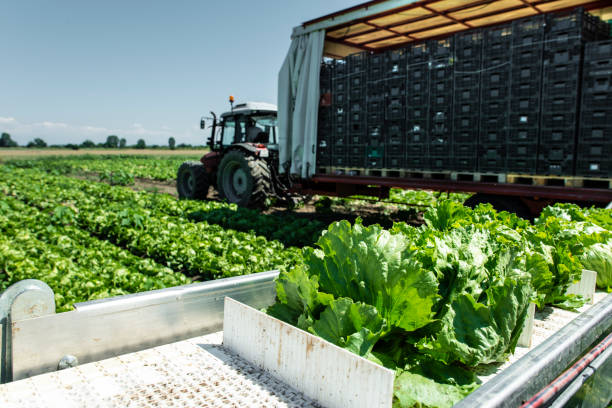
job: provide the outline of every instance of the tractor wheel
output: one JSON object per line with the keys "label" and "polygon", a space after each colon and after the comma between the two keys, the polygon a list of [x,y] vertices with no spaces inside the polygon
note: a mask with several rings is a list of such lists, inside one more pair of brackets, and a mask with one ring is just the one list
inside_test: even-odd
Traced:
{"label": "tractor wheel", "polygon": [[226,199],[231,203],[235,203],[242,207],[261,208],[265,207],[266,199],[270,196],[272,183],[270,169],[265,161],[254,157],[246,155],[240,151],[229,151],[223,158],[220,163],[217,173],[217,189],[221,197]]}
{"label": "tractor wheel", "polygon": [[189,161],[181,164],[177,174],[177,190],[180,199],[205,199],[208,193],[210,183],[203,164],[199,162]]}

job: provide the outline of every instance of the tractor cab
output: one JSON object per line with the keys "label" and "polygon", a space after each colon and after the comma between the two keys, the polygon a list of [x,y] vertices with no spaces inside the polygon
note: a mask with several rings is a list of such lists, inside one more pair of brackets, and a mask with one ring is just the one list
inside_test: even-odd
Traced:
{"label": "tractor cab", "polygon": [[235,105],[231,111],[223,113],[220,117],[218,123],[216,116],[213,115],[213,121],[211,135],[207,142],[212,151],[222,151],[232,146],[241,144],[262,145],[266,145],[266,148],[273,150],[278,150],[277,106],[271,104],[258,102],[248,102]]}

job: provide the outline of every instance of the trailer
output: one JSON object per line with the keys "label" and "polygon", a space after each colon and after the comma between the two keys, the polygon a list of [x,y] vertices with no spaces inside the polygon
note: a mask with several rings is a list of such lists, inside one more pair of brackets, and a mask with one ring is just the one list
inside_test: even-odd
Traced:
{"label": "trailer", "polygon": [[[354,407],[390,406],[394,373],[380,366],[258,311],[275,301],[274,281],[278,271],[260,273],[76,304],[73,311],[56,314],[51,289],[40,281],[26,280],[13,285],[0,296],[2,340],[0,403],[3,407],[84,407],[225,406]],[[576,313],[549,307],[535,313],[532,323],[508,362],[489,366],[479,373],[483,385],[455,406],[460,407],[517,407],[528,401],[526,407],[547,406],[605,407],[612,399],[611,375],[612,359],[612,294],[593,292],[592,275],[584,274],[578,289],[590,291],[593,304],[587,304]]]}
{"label": "trailer", "polygon": [[[362,195],[386,198],[390,188],[469,192],[475,194],[465,203],[471,207],[486,201],[500,210],[513,211],[524,217],[535,216],[545,206],[561,201],[593,206],[612,202],[612,165],[610,161],[612,111],[610,77],[612,70],[610,47],[605,41],[600,50],[584,50],[585,44],[609,37],[609,26],[602,21],[612,19],[612,8],[605,2],[592,0],[568,1],[493,1],[375,0],[303,23],[292,31],[293,41],[279,75],[278,107],[259,103],[232,104],[232,111],[212,116],[211,151],[198,162],[186,163],[178,173],[177,184],[180,197],[205,199],[210,185],[218,190],[220,196],[241,206],[262,207],[270,197],[284,199],[295,193],[343,196]],[[561,61],[571,61],[575,76],[572,83],[554,82],[573,74],[566,63],[557,63],[557,53]],[[520,45],[510,44],[506,30],[515,26]],[[477,59],[470,60],[470,41],[480,41]],[[566,42],[573,37],[568,27],[580,33],[577,45]],[[418,95],[408,95],[410,86],[424,86]],[[479,81],[486,83],[493,96],[484,94]],[[520,49],[514,56],[502,52],[505,48]],[[510,96],[510,75],[518,78]],[[433,87],[433,74],[442,76],[440,84]],[[518,67],[498,74],[497,67]],[[467,94],[459,111],[455,112],[463,93]],[[441,101],[432,112],[432,97]],[[431,79],[419,84],[417,74]]]}

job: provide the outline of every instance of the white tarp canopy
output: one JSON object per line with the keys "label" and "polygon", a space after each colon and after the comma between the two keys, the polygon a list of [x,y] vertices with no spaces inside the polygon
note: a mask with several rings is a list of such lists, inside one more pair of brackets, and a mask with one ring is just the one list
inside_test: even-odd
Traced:
{"label": "white tarp canopy", "polygon": [[278,88],[278,102],[279,152],[280,172],[299,176],[305,178],[313,175],[315,171],[317,129],[319,98],[319,78],[325,35],[325,29],[302,34],[294,37],[287,55],[279,73]]}

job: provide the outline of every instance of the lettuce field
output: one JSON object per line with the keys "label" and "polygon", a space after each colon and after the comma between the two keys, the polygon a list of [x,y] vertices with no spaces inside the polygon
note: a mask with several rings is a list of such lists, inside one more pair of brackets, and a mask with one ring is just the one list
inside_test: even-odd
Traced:
{"label": "lettuce field", "polygon": [[181,162],[191,157],[90,156],[0,162],[0,291],[21,279],[41,279],[53,289],[58,311],[68,311],[78,302],[221,278],[279,269],[276,303],[267,309],[268,313],[396,371],[395,398],[397,406],[450,406],[479,386],[472,369],[478,365],[503,362],[515,349],[530,301],[542,308],[552,305],[572,310],[584,305],[581,297],[566,294],[567,287],[579,278],[583,268],[597,270],[599,289],[609,290],[612,285],[612,211],[597,208],[585,209],[567,204],[548,207],[534,223],[483,205],[473,210],[461,205],[467,194],[441,195],[428,192],[392,191],[393,202],[423,208],[420,225],[397,222],[385,229],[378,225],[345,221],[327,222],[289,210],[263,213],[216,201],[180,201],[171,195],[131,189],[135,179],[172,181]]}

